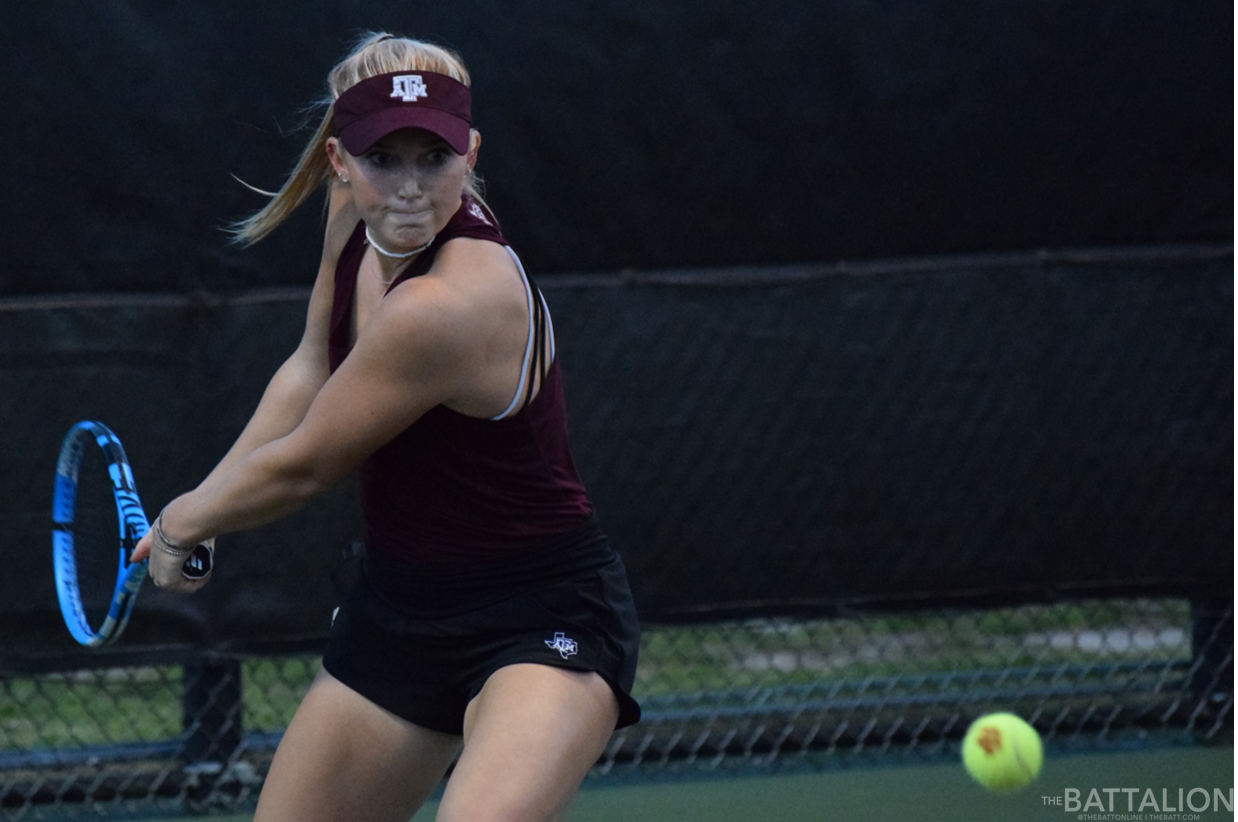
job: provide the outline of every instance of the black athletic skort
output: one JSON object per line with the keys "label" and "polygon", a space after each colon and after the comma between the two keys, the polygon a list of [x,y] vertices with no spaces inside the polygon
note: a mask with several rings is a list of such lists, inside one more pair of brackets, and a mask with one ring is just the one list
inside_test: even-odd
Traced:
{"label": "black athletic skort", "polygon": [[617,728],[638,722],[641,710],[630,694],[637,664],[639,627],[622,560],[609,545],[594,519],[583,528],[539,550],[523,553],[519,559],[463,567],[415,566],[383,560],[373,549],[363,561],[364,573],[337,613],[323,664],[331,675],[376,704],[417,725],[446,733],[462,734],[465,709],[494,672],[510,664],[535,663],[598,673],[614,691],[621,709]]}

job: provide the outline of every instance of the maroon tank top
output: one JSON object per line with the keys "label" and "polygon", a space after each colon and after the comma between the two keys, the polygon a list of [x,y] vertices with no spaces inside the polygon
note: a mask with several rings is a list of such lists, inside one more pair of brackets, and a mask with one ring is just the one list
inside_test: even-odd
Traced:
{"label": "maroon tank top", "polygon": [[[364,461],[359,472],[361,498],[370,550],[391,561],[440,563],[489,560],[521,553],[580,527],[593,511],[570,454],[561,374],[557,360],[551,364],[536,396],[517,412],[498,421],[471,417],[439,405],[432,409]],[[365,249],[364,223],[360,222],[343,250],[336,269],[329,342],[330,367],[333,373],[349,353],[349,327],[357,275]],[[389,287],[428,272],[441,246],[458,236],[481,239],[507,245],[491,214],[466,194],[461,206],[432,244]],[[541,301],[534,285],[528,281],[535,305]]]}

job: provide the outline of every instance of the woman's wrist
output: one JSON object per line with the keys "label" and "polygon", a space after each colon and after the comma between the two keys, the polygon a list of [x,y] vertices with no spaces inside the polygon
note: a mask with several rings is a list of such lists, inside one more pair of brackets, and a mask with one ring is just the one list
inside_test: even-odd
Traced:
{"label": "woman's wrist", "polygon": [[[152,526],[154,545],[165,553],[177,556],[186,556],[192,552],[199,541],[178,536],[176,527],[168,528],[166,519],[171,503],[160,512]],[[172,525],[175,526],[175,518]]]}
{"label": "woman's wrist", "polygon": [[162,525],[163,511],[156,518],[153,524],[153,540],[156,547],[165,553],[177,556],[186,556],[192,552],[193,546],[187,547],[183,547],[174,543],[167,538],[163,531]]}

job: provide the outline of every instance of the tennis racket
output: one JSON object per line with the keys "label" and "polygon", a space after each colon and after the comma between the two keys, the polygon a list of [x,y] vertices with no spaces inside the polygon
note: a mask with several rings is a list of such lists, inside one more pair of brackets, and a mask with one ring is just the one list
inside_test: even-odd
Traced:
{"label": "tennis racket", "polygon": [[[121,635],[128,622],[138,593],[148,574],[148,560],[129,564],[128,557],[149,528],[134,482],[130,466],[120,441],[112,431],[100,422],[82,421],[73,426],[64,438],[57,463],[52,512],[53,527],[52,540],[54,569],[58,599],[63,618],[74,639],[84,646],[99,647],[112,643]],[[119,525],[118,567],[105,562],[104,568],[117,567],[115,582],[105,616],[93,626],[83,601],[74,526],[78,517],[79,473],[86,450],[92,442],[102,449]],[[208,544],[197,545],[182,567],[182,575],[191,580],[206,578],[213,566],[213,550]],[[83,571],[99,564],[92,561],[81,565]],[[111,570],[93,571],[89,573],[111,574]]]}

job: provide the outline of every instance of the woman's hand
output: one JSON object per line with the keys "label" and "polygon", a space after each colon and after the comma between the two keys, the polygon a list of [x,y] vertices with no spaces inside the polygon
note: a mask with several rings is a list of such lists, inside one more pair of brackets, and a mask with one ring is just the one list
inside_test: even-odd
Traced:
{"label": "woman's hand", "polygon": [[[189,559],[189,555],[176,556],[158,548],[154,541],[154,529],[152,528],[140,540],[130,558],[130,562],[137,562],[149,558],[149,575],[159,588],[178,593],[194,593],[205,585],[211,578],[211,573],[200,579],[189,579],[182,574],[183,563]],[[216,539],[212,538],[202,542],[213,549]]]}

